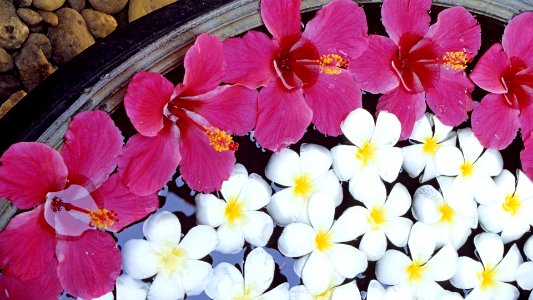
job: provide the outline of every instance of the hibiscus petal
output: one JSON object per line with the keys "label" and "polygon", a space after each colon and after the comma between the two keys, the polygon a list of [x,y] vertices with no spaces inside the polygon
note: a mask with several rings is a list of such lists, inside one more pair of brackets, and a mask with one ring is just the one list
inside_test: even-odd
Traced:
{"label": "hibiscus petal", "polygon": [[86,231],[78,240],[58,240],[56,250],[56,255],[59,263],[57,269],[59,279],[64,290],[69,294],[87,299],[95,298],[113,290],[116,279],[120,273],[121,267],[121,256],[114,239],[107,233],[96,230]]}
{"label": "hibiscus petal", "polygon": [[265,86],[274,79],[276,75],[273,69],[273,62],[277,55],[278,47],[263,33],[255,31],[249,31],[241,38],[234,38],[226,39],[223,43],[225,59],[227,64],[226,72],[223,78],[224,82],[240,84],[253,89],[257,88],[261,86]]}
{"label": "hibiscus petal", "polygon": [[503,243],[500,237],[493,233],[482,233],[475,236],[474,241],[475,247],[478,253],[482,263],[486,266],[489,265],[493,267],[495,266],[502,260],[504,248],[503,247]]}
{"label": "hibiscus petal", "polygon": [[513,18],[506,27],[502,39],[502,43],[505,50],[510,57],[517,57],[523,60],[526,64],[530,65],[533,64],[533,33],[529,30],[523,30],[533,22],[533,12],[525,12]]}
{"label": "hibiscus petal", "polygon": [[108,114],[102,111],[91,111],[87,112],[83,112],[75,116],[69,125],[69,129],[65,134],[65,144],[61,151],[62,156],[69,172],[68,178],[71,183],[78,184],[85,187],[90,191],[99,187],[109,176],[116,168],[122,149],[122,135]]}
{"label": "hibiscus petal", "polygon": [[310,293],[314,295],[322,293],[328,289],[330,283],[330,279],[334,271],[333,270],[332,264],[328,256],[321,252],[315,251],[310,254],[309,259],[303,268],[302,273],[302,280],[304,284],[308,289]]}
{"label": "hibiscus petal", "polygon": [[24,280],[29,280],[38,277],[48,265],[51,260],[54,260],[55,238],[55,231],[45,222],[43,211],[43,204],[30,211],[22,213],[11,219],[7,226],[0,234],[0,267],[7,276],[12,276]]}
{"label": "hibiscus petal", "polygon": [[269,32],[273,35],[274,39],[281,41],[284,37],[291,36],[296,36],[301,34],[300,0],[289,0],[285,1],[269,0],[263,0],[260,5],[260,10],[262,19]]}
{"label": "hibiscus petal", "polygon": [[210,91],[216,88],[221,82],[225,69],[225,65],[222,41],[217,37],[206,33],[202,33],[197,37],[195,42],[192,47],[188,49],[184,59],[184,63],[185,73],[183,83],[185,89],[181,92],[187,95],[199,95]]}
{"label": "hibiscus petal", "polygon": [[379,111],[387,111],[396,115],[400,121],[402,129],[400,140],[405,140],[411,135],[415,122],[423,116],[426,108],[424,93],[409,94],[402,87],[398,87],[393,90],[381,96],[378,102],[377,109]]}
{"label": "hibiscus petal", "polygon": [[62,157],[55,150],[44,144],[38,143],[29,143],[23,142],[12,145],[0,158],[0,197],[8,199],[19,209],[28,209],[45,201],[47,193],[63,189],[67,181],[68,172]]}
{"label": "hibiscus petal", "polygon": [[458,258],[458,263],[457,271],[450,281],[452,284],[454,286],[461,289],[470,289],[476,287],[480,282],[480,281],[477,275],[483,271],[483,267],[481,263],[472,259],[472,258],[462,256]]}
{"label": "hibiscus petal", "polygon": [[522,167],[524,171],[527,175],[529,178],[533,178],[533,134],[525,141],[524,146],[525,144],[525,149],[521,151],[520,156]]}
{"label": "hibiscus petal", "polygon": [[170,276],[168,277],[162,274],[158,274],[155,278],[149,290],[148,294],[147,299],[184,299],[185,293],[184,288],[180,279],[175,276]]}
{"label": "hibiscus petal", "polygon": [[158,266],[159,264],[156,250],[152,246],[148,241],[141,239],[131,239],[126,242],[122,250],[124,270],[133,278],[138,279],[145,279],[154,276],[158,271]]}
{"label": "hibiscus petal", "polygon": [[160,130],[164,128],[164,119],[163,110],[166,104],[169,102],[174,91],[174,87],[171,82],[164,78],[161,74],[145,72],[138,72],[129,83],[127,92],[124,98],[124,104],[128,117],[137,131],[143,135],[148,136],[156,136]]}
{"label": "hibiscus petal", "polygon": [[329,3],[319,10],[314,18],[307,23],[303,36],[310,40],[317,47],[319,54],[328,54],[332,53],[341,54],[348,54],[350,58],[357,58],[366,48],[367,40],[366,42],[367,28],[366,17],[363,9],[354,2],[346,0],[337,0]]}
{"label": "hibiscus petal", "polygon": [[[200,100],[181,100],[191,105],[190,110],[202,116],[213,126],[223,130],[228,130],[231,134],[244,135],[253,129],[256,121],[257,103],[257,91],[241,86],[223,86],[215,89],[211,92],[200,96]],[[183,106],[188,108],[185,104]]]}
{"label": "hibiscus petal", "polygon": [[152,194],[158,191],[165,183],[171,179],[181,158],[179,150],[179,130],[173,125],[167,127],[160,131],[158,135],[154,137],[147,137],[139,134],[135,135],[129,139],[124,149],[124,153],[119,162],[119,174],[132,193],[143,196]]}
{"label": "hibiscus petal", "polygon": [[91,194],[98,207],[113,211],[118,214],[119,221],[106,229],[115,232],[119,231],[130,224],[143,218],[157,209],[159,205],[159,199],[155,193],[150,195],[142,196],[138,196],[130,192],[126,186],[122,183],[117,173],[108,179],[102,186]]}
{"label": "hibiscus petal", "polygon": [[406,33],[415,34],[421,37],[425,35],[429,29],[430,17],[428,13],[431,7],[431,1],[425,0],[393,0],[391,1],[385,1],[382,7],[381,16],[382,14],[382,22],[390,38],[396,42],[399,46],[401,37]]}
{"label": "hibiscus petal", "polygon": [[232,254],[237,253],[242,250],[245,241],[243,232],[238,228],[231,226],[228,224],[222,224],[217,230],[217,235],[218,243],[215,250],[222,253],[228,254]]}
{"label": "hibiscus petal", "polygon": [[266,252],[263,248],[256,248],[249,253],[244,264],[244,275],[246,288],[252,288],[252,294],[249,296],[255,297],[259,296],[265,291],[266,291],[271,284],[274,276],[275,262],[271,255]]}
{"label": "hibiscus petal", "polygon": [[458,6],[442,10],[438,15],[437,22],[430,26],[428,33],[425,37],[435,41],[447,52],[464,51],[470,54],[474,57],[477,53],[481,44],[481,29],[475,18],[463,7]]}
{"label": "hibiscus petal", "polygon": [[334,244],[330,250],[328,250],[327,254],[332,265],[336,272],[340,275],[347,278],[354,278],[356,275],[365,271],[368,265],[367,258],[364,252],[361,251],[352,246],[343,244]]}
{"label": "hibiscus petal", "polygon": [[302,90],[286,91],[276,83],[262,89],[258,97],[258,113],[255,133],[255,137],[261,146],[275,152],[296,142],[301,139],[313,117],[313,113],[305,101]]}
{"label": "hibiscus petal", "polygon": [[344,71],[337,75],[329,75],[324,72],[320,73],[317,81],[309,87],[304,87],[305,99],[309,105],[313,112],[313,123],[318,131],[327,135],[337,136],[342,133],[339,125],[352,110],[362,107],[362,103],[360,89],[353,80],[350,72]]}
{"label": "hibiscus petal", "polygon": [[433,87],[426,90],[426,96],[427,104],[440,120],[444,124],[450,126],[456,126],[468,119],[467,111],[472,110],[473,104],[470,94],[474,87],[472,83],[464,74],[464,72],[460,71],[446,70],[442,66],[438,83]]}
{"label": "hibiscus petal", "polygon": [[316,233],[314,229],[310,226],[306,224],[298,223],[294,223],[287,225],[283,231],[278,241],[278,247],[280,252],[284,255],[290,257],[299,257],[307,254],[311,252],[315,247],[315,241]]}
{"label": "hibiscus petal", "polygon": [[210,253],[216,248],[217,242],[217,236],[216,231],[212,228],[206,225],[197,225],[188,231],[179,245],[185,249],[189,253],[189,258],[194,259],[200,259],[204,257]]}
{"label": "hibiscus petal", "polygon": [[533,133],[533,105],[528,106],[528,107],[521,109],[520,120],[521,133],[523,141],[525,142]]}
{"label": "hibiscus petal", "polygon": [[212,268],[210,264],[206,262],[197,260],[187,260],[187,267],[186,271],[182,274],[181,278],[182,284],[186,294],[189,296],[197,295],[203,292],[211,276],[212,272]]}
{"label": "hibiscus petal", "polygon": [[470,77],[475,84],[487,91],[500,94],[506,93],[507,89],[503,83],[502,80],[504,73],[510,66],[510,61],[508,55],[503,50],[501,45],[496,43],[489,48],[481,57],[472,71]]}
{"label": "hibiscus petal", "polygon": [[384,254],[386,250],[387,246],[387,242],[386,237],[383,231],[378,231],[370,230],[364,234],[359,245],[359,249],[365,253],[369,261],[376,261],[380,259]]}
{"label": "hibiscus petal", "polygon": [[519,127],[519,117],[520,111],[509,107],[505,102],[503,96],[496,94],[488,94],[482,99],[481,103],[474,108],[471,121],[472,125],[472,130],[481,143],[484,147],[498,150],[506,148],[512,142],[515,137]]}
{"label": "hibiscus petal", "polygon": [[54,258],[53,260],[48,260],[48,264],[40,273],[37,277],[26,281],[19,278],[12,277],[4,273],[0,277],[0,299],[8,300],[9,299],[34,299],[51,300],[58,299],[63,289],[56,274],[57,262]]}
{"label": "hibiscus petal", "polygon": [[144,235],[150,243],[160,246],[170,243],[174,245],[178,244],[181,238],[181,224],[178,218],[173,214],[167,211],[160,211],[150,216],[144,223],[143,226],[143,231]]}
{"label": "hibiscus petal", "polygon": [[235,156],[234,152],[230,150],[221,152],[216,151],[209,143],[207,135],[195,126],[189,126],[184,128],[181,125],[180,130],[181,134],[180,149],[182,157],[179,167],[183,180],[187,183],[192,190],[208,193],[220,189],[223,181],[228,179],[235,163]]}
{"label": "hibiscus petal", "polygon": [[376,276],[379,281],[385,284],[390,285],[395,285],[403,282],[407,279],[405,269],[411,264],[411,260],[403,253],[399,251],[395,250],[387,250],[381,259],[377,262],[376,267]]}

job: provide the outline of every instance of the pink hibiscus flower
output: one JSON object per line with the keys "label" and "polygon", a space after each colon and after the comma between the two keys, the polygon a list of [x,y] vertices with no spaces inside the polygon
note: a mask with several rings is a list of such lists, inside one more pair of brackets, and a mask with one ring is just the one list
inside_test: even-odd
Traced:
{"label": "pink hibiscus flower", "polygon": [[72,121],[65,135],[65,144],[60,154],[45,144],[24,142],[12,145],[0,158],[0,197],[8,199],[19,209],[33,209],[15,216],[0,234],[0,259],[2,295],[19,295],[22,286],[27,299],[56,299],[63,289],[70,294],[87,299],[96,298],[112,290],[121,268],[121,255],[112,236],[98,229],[104,229],[115,232],[147,215],[158,207],[158,200],[155,194],[141,197],[131,194],[126,186],[122,184],[118,175],[109,176],[115,169],[122,150],[122,135],[108,115],[100,111],[79,113]]}
{"label": "pink hibiscus flower", "polygon": [[257,123],[254,136],[261,146],[276,151],[298,141],[312,121],[319,132],[336,136],[341,134],[340,124],[349,112],[361,106],[361,93],[347,68],[365,49],[367,42],[367,26],[364,11],[355,3],[349,0],[334,0],[322,8],[308,24],[304,32],[301,32],[300,0],[261,0],[261,17],[273,39],[260,32],[250,30],[243,38],[232,38],[224,41],[224,53],[228,66],[223,80],[227,82],[241,84],[251,88],[263,87],[258,96],[258,110]]}
{"label": "pink hibiscus flower", "polygon": [[235,160],[234,152],[239,145],[234,143],[230,134],[244,135],[254,128],[257,106],[257,91],[241,86],[219,86],[225,69],[222,42],[216,37],[202,33],[186,54],[184,62],[185,72],[184,81],[175,87],[160,74],[141,72],[135,75],[129,85],[124,101],[126,112],[132,123],[139,133],[130,138],[124,149],[124,154],[119,163],[119,172],[123,180],[133,193],[140,195],[150,194],[160,189],[173,176],[179,164],[181,176],[191,189],[203,192],[210,192],[220,189],[222,182],[230,176]]}
{"label": "pink hibiscus flower", "polygon": [[384,0],[381,13],[383,24],[390,38],[377,35],[370,35],[368,49],[350,66],[356,80],[363,89],[372,93],[382,93],[377,106],[378,112],[382,110],[394,113],[402,123],[401,140],[409,137],[417,120],[421,118],[426,110],[426,103],[444,125],[453,126],[458,125],[468,118],[467,112],[472,109],[473,103],[470,94],[474,86],[464,73],[465,65],[476,55],[481,43],[480,27],[472,15],[463,6],[446,9],[439,13],[437,22],[429,27],[430,19],[428,12],[431,6],[431,0]]}
{"label": "pink hibiscus flower", "polygon": [[470,77],[476,85],[489,92],[475,108],[472,113],[472,130],[483,146],[487,148],[498,149],[504,149],[513,141],[519,128],[521,128],[524,142],[533,130],[533,33],[531,29],[533,22],[533,12],[528,12],[515,17],[511,20],[505,29],[502,39],[502,44],[497,43],[491,46],[482,56],[472,72]]}

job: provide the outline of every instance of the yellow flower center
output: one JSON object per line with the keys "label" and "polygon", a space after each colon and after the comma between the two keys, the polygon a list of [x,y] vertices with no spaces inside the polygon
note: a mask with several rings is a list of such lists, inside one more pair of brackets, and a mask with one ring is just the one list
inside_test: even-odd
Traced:
{"label": "yellow flower center", "polygon": [[230,198],[225,209],[224,214],[228,223],[233,224],[241,220],[244,216],[244,210],[243,205],[239,202],[238,202],[236,197],[232,198]]}
{"label": "yellow flower center", "polygon": [[505,200],[502,205],[502,209],[506,212],[512,216],[514,216],[521,210],[522,206],[519,195],[515,194],[515,195],[508,194],[505,198]]}
{"label": "yellow flower center", "polygon": [[297,196],[303,197],[307,197],[310,193],[312,190],[312,185],[310,177],[308,174],[303,174],[295,179],[294,182],[294,194]]}
{"label": "yellow flower center", "polygon": [[423,277],[423,273],[426,267],[416,260],[410,264],[406,267],[406,271],[407,275],[409,281],[414,282],[421,281]]}
{"label": "yellow flower center", "polygon": [[322,230],[319,230],[319,231],[316,235],[315,239],[316,249],[321,252],[328,250],[332,246],[331,237],[329,233]]}
{"label": "yellow flower center", "polygon": [[314,295],[313,298],[313,300],[331,300],[332,298],[332,289],[328,288],[327,290],[322,293],[318,295]]}
{"label": "yellow flower center", "polygon": [[342,69],[347,69],[349,65],[349,61],[344,57],[338,54],[326,54],[322,55],[318,61],[319,67],[321,73],[325,73],[328,75],[338,75],[342,73]]}
{"label": "yellow flower center", "polygon": [[473,175],[474,167],[470,162],[466,161],[460,166],[461,175],[464,177],[469,177]]}
{"label": "yellow flower center", "polygon": [[455,51],[453,52],[446,52],[443,56],[441,60],[442,60],[442,64],[448,69],[458,70],[462,70],[466,69],[467,65],[471,60],[472,58],[472,54],[465,51]]}
{"label": "yellow flower center", "polygon": [[243,294],[232,298],[234,300],[251,300],[253,299],[252,294],[252,290],[248,288],[247,290],[246,288]]}
{"label": "yellow flower center", "polygon": [[382,206],[381,208],[379,205],[375,205],[369,212],[368,217],[368,222],[373,230],[378,230],[384,225],[386,221],[385,215],[385,211]]}
{"label": "yellow flower center", "polygon": [[436,137],[431,137],[427,136],[429,137],[425,137],[424,141],[423,152],[429,155],[433,156],[439,148],[440,147],[440,143],[439,145]]}
{"label": "yellow flower center", "polygon": [[361,147],[359,147],[355,155],[356,159],[360,160],[363,166],[365,166],[374,159],[376,152],[375,146],[373,143],[369,142],[365,142]]}
{"label": "yellow flower center", "polygon": [[209,145],[213,147],[214,150],[218,152],[229,151],[237,151],[239,145],[233,141],[232,136],[227,134],[226,132],[214,127],[210,127],[204,132],[208,137],[209,141]]}
{"label": "yellow flower center", "polygon": [[452,208],[446,203],[439,207],[439,212],[441,216],[440,221],[441,222],[448,223],[452,223],[455,215],[455,210]]}
{"label": "yellow flower center", "polygon": [[157,254],[157,258],[159,263],[160,272],[166,275],[165,276],[169,277],[176,272],[183,268],[183,266],[188,255],[186,250],[175,246],[167,245],[164,246],[162,251]]}
{"label": "yellow flower center", "polygon": [[495,277],[496,271],[495,273],[495,268],[493,268],[489,265],[487,265],[484,269],[484,270],[478,273],[478,278],[481,282],[480,286],[482,290],[484,290],[493,288],[496,284],[494,277]]}

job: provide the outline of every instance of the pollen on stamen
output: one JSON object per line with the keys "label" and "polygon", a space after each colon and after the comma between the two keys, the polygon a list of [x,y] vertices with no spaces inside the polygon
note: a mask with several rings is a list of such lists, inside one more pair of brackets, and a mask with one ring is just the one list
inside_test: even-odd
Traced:
{"label": "pollen on stamen", "polygon": [[51,209],[53,212],[57,212],[61,211],[64,206],[64,204],[61,198],[57,197],[53,197],[55,198],[51,201]]}
{"label": "pollen on stamen", "polygon": [[329,75],[336,75],[341,74],[342,70],[338,69],[340,68],[347,69],[349,65],[349,61],[345,58],[340,55],[336,54],[323,54],[318,61],[320,71]]}
{"label": "pollen on stamen", "polygon": [[446,52],[442,57],[442,64],[448,69],[458,70],[462,70],[466,69],[468,63],[472,61],[472,54],[471,52],[461,51],[454,51],[452,52]]}
{"label": "pollen on stamen", "polygon": [[88,215],[91,219],[90,225],[96,227],[103,229],[105,229],[109,227],[118,222],[119,222],[118,215],[117,213],[112,210],[108,210],[104,208],[105,209],[98,209],[93,211],[89,211]]}
{"label": "pollen on stamen", "polygon": [[239,144],[233,141],[232,136],[227,134],[225,131],[222,131],[217,128],[211,127],[205,132],[208,136],[209,140],[209,145],[213,147],[217,152],[230,151],[238,151]]}

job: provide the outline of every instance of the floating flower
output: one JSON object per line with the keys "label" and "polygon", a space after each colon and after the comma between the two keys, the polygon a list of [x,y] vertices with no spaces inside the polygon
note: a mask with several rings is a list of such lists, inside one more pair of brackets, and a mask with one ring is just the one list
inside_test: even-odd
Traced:
{"label": "floating flower", "polygon": [[[0,197],[8,199],[19,209],[35,208],[14,217],[0,234],[0,268],[13,279],[25,282],[35,279],[35,292],[44,294],[39,299],[57,299],[57,295],[63,290],[72,295],[86,299],[96,298],[112,290],[120,271],[121,257],[112,235],[96,229],[104,229],[115,232],[144,217],[158,207],[158,200],[155,194],[140,197],[131,194],[121,182],[118,175],[108,176],[115,170],[122,147],[122,135],[108,115],[100,111],[81,113],[74,117],[65,136],[65,144],[60,154],[48,146],[40,143],[19,143],[10,147],[0,158]],[[47,281],[51,283],[41,286],[36,284]],[[56,262],[56,267],[50,268],[51,261]],[[0,281],[7,280],[5,275]]]}
{"label": "floating flower", "polygon": [[130,276],[124,273],[117,278],[116,285],[116,296],[117,300],[145,300],[147,296],[149,288],[149,284],[140,280],[134,279]]}
{"label": "floating flower", "polygon": [[224,199],[223,201],[211,194],[200,194],[196,196],[196,215],[198,224],[205,224],[213,227],[217,227],[218,244],[216,250],[225,253],[236,253],[242,250],[245,240],[252,245],[257,247],[261,247],[265,246],[273,232],[273,219],[266,213],[257,211],[265,206],[270,202],[271,194],[271,187],[258,174],[253,174],[249,175],[243,165],[237,164],[234,168],[232,175],[229,179],[222,184],[221,193]]}
{"label": "floating flower", "polygon": [[421,297],[432,299],[440,299],[445,290],[436,282],[450,279],[456,273],[458,255],[451,245],[447,245],[442,248],[432,257],[435,250],[436,243],[435,234],[428,225],[418,222],[412,228],[408,243],[410,253],[410,257],[399,251],[395,250],[388,250],[381,259],[377,262],[376,269],[376,275],[378,280],[385,284],[398,286],[402,289],[411,289],[416,298]]}
{"label": "floating flower", "polygon": [[332,157],[329,150],[319,145],[311,144],[302,144],[300,148],[300,156],[293,150],[286,148],[272,155],[266,167],[265,172],[266,177],[275,183],[286,187],[273,195],[271,202],[267,205],[267,210],[277,224],[285,226],[293,222],[300,222],[309,223],[308,210],[307,208],[309,199],[317,192],[324,192],[331,196],[336,206],[340,204],[343,196],[342,192],[342,188],[334,172],[330,170],[332,163]]}
{"label": "floating flower", "polygon": [[216,232],[211,227],[204,225],[199,225],[190,229],[186,236],[181,240],[181,225],[179,219],[171,213],[166,211],[161,211],[149,217],[143,225],[143,232],[147,240],[141,239],[133,239],[126,242],[122,251],[124,262],[124,269],[133,279],[143,279],[156,276],[148,292],[148,299],[183,299],[185,295],[197,295],[203,291],[212,273],[211,264],[200,260],[215,249],[217,242]]}
{"label": "floating flower", "polygon": [[213,275],[208,284],[205,291],[210,298],[216,300],[255,300],[289,300],[289,294],[288,283],[283,283],[265,293],[272,283],[274,276],[275,262],[271,255],[266,252],[263,248],[254,248],[248,255],[244,264],[244,275],[234,266],[225,262],[220,263],[213,271]]}
{"label": "floating flower", "polygon": [[457,250],[464,244],[472,232],[471,228],[476,228],[478,223],[477,204],[470,195],[462,193],[452,193],[451,186],[453,179],[448,177],[438,177],[437,180],[439,184],[441,192],[438,192],[433,186],[427,185],[422,186],[417,189],[414,195],[412,211],[415,218],[420,221],[429,225],[434,230],[436,238],[436,246],[440,247],[446,244],[451,244]]}
{"label": "floating flower", "polygon": [[[516,280],[519,286],[524,290],[533,290],[533,236],[526,241],[524,247],[524,251],[525,255],[529,258],[529,261],[523,263],[518,267],[516,275]],[[529,295],[529,300],[533,299],[533,292]]]}
{"label": "floating flower", "polygon": [[533,225],[533,182],[521,171],[517,170],[517,178],[507,170],[503,170],[503,172],[494,180],[498,188],[498,197],[496,202],[484,205],[480,205],[478,209],[479,213],[479,220],[481,225],[485,231],[495,233],[501,233],[501,237],[504,243],[508,243],[517,240],[530,229],[530,225]]}
{"label": "floating flower", "polygon": [[378,111],[388,111],[397,115],[402,124],[401,140],[410,137],[415,122],[421,118],[426,110],[426,101],[430,108],[445,125],[453,126],[458,125],[468,118],[467,112],[472,109],[473,103],[470,94],[475,87],[466,76],[464,70],[480,48],[481,40],[481,29],[475,18],[465,9],[459,6],[443,10],[438,16],[437,22],[429,27],[430,17],[428,13],[432,4],[431,0],[384,0],[381,12],[383,24],[390,38],[377,35],[370,35],[368,49],[349,66],[356,81],[363,90],[384,95],[380,97],[377,107]]}
{"label": "floating flower", "polygon": [[335,207],[333,199],[327,194],[317,193],[310,200],[308,211],[311,225],[300,223],[292,223],[285,227],[278,241],[278,247],[281,253],[288,257],[302,257],[295,263],[295,268],[301,268],[297,272],[301,277],[304,284],[310,293],[314,295],[319,295],[323,293],[329,288],[332,281],[339,275],[346,278],[353,278],[366,269],[368,263],[365,254],[352,246],[343,243],[354,239],[358,236],[357,229],[350,226],[350,216],[344,214],[333,224]]}
{"label": "floating flower", "polygon": [[399,139],[401,128],[400,122],[394,115],[384,111],[379,114],[375,125],[372,115],[364,109],[357,109],[348,115],[341,125],[342,131],[348,140],[355,145],[338,145],[331,150],[333,157],[333,168],[339,179],[343,181],[349,180],[349,190],[354,198],[361,201],[385,199],[386,191],[382,179],[387,182],[393,182],[398,176],[402,163],[403,156],[401,148],[393,147]]}
{"label": "floating flower", "polygon": [[368,260],[373,261],[380,259],[386,251],[387,245],[387,237],[396,247],[404,247],[407,243],[411,227],[413,223],[409,219],[402,217],[409,209],[411,205],[411,197],[407,189],[401,184],[397,182],[392,189],[388,198],[366,200],[362,201],[365,207],[355,206],[347,209],[344,213],[351,221],[350,225],[356,228],[363,235],[359,247],[360,250],[366,253]]}
{"label": "floating flower", "polygon": [[392,286],[385,288],[376,280],[371,280],[368,286],[367,295],[367,300],[383,300],[406,299],[416,299],[412,289],[401,286]]}
{"label": "floating flower", "polygon": [[520,293],[516,287],[508,283],[516,280],[516,270],[523,260],[517,246],[513,245],[509,250],[507,254],[503,257],[504,248],[502,240],[498,235],[491,233],[480,233],[474,239],[475,247],[480,258],[481,262],[476,261],[471,258],[463,256],[459,258],[459,267],[451,282],[455,287],[463,289],[473,289],[465,299],[467,300],[506,299],[517,299]]}
{"label": "floating flower", "polygon": [[361,300],[361,296],[355,280],[349,282],[345,284],[342,284],[345,278],[341,276],[334,276],[334,278],[331,282],[330,285],[326,291],[320,294],[313,295],[309,291],[304,285],[293,286],[290,290],[290,300],[342,300],[346,299],[357,300]]}
{"label": "floating flower", "polygon": [[524,171],[530,179],[533,178],[533,133],[532,133],[529,138],[525,140],[524,145],[525,149],[521,151],[520,155],[522,167]]}
{"label": "floating flower", "polygon": [[[113,293],[114,292],[109,292],[100,297],[89,299],[90,300],[113,300],[115,299]],[[86,300],[84,299],[79,297],[75,299],[78,300]]]}
{"label": "floating flower", "polygon": [[262,0],[261,4],[261,17],[267,29],[273,36],[272,40],[262,32],[250,31],[242,38],[231,38],[224,41],[224,54],[228,67],[223,81],[243,85],[254,89],[263,86],[258,97],[258,111],[255,137],[261,146],[275,151],[299,141],[312,120],[318,131],[335,137],[341,133],[339,124],[351,110],[361,106],[361,95],[347,68],[364,50],[367,44],[366,36],[367,26],[363,9],[353,2],[346,0],[333,0],[318,11],[315,17],[307,25],[305,31],[301,33],[300,0]]}
{"label": "floating flower", "polygon": [[434,157],[438,149],[443,146],[455,146],[456,142],[456,136],[452,131],[452,127],[444,125],[439,121],[437,117],[431,114],[426,114],[415,123],[413,131],[409,139],[415,144],[402,148],[403,154],[403,169],[413,178],[419,176],[424,169],[424,173],[420,179],[420,182],[423,183],[439,175],[436,169]]}
{"label": "floating flower", "polygon": [[257,107],[257,92],[241,86],[219,86],[225,69],[222,42],[216,37],[202,33],[185,55],[184,64],[185,72],[184,81],[175,87],[160,74],[141,72],[135,75],[129,85],[124,101],[126,112],[138,133],[129,139],[124,149],[124,154],[119,163],[120,176],[132,192],[141,195],[157,192],[172,176],[179,164],[181,176],[191,189],[203,192],[210,192],[219,189],[223,181],[229,177],[235,161],[234,152],[238,147],[230,134],[244,135],[254,127]]}
{"label": "floating flower", "polygon": [[522,136],[525,141],[533,131],[533,95],[532,91],[533,87],[533,34],[528,30],[533,21],[533,12],[527,12],[514,17],[506,27],[502,39],[502,44],[496,43],[485,52],[478,62],[470,75],[473,82],[481,88],[489,92],[473,110],[471,123],[473,131],[484,147],[494,149],[504,149],[512,142],[519,128],[522,128]]}
{"label": "floating flower", "polygon": [[503,159],[499,151],[490,149],[484,150],[480,143],[469,128],[458,130],[459,143],[461,150],[455,147],[443,147],[437,151],[435,159],[437,170],[442,175],[455,177],[451,186],[452,192],[460,194],[472,195],[479,204],[487,204],[496,201],[498,193],[497,189],[492,177],[501,174],[503,167]]}

